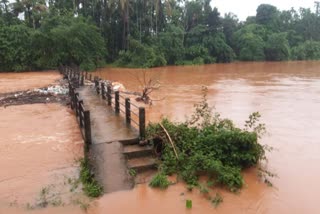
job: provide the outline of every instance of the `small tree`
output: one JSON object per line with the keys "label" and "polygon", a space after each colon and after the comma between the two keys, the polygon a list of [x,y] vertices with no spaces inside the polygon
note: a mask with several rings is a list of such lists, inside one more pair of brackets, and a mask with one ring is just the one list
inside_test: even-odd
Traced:
{"label": "small tree", "polygon": [[136,101],[141,101],[145,103],[145,104],[149,104],[151,105],[153,100],[151,99],[150,95],[153,91],[158,90],[161,86],[160,82],[156,78],[151,76],[146,69],[143,69],[140,74],[135,74],[133,75],[137,80],[142,90],[141,94],[136,99]]}
{"label": "small tree", "polygon": [[266,44],[265,51],[266,59],[272,61],[279,61],[288,60],[290,56],[290,49],[289,44],[287,38],[287,34],[285,33],[275,33],[271,35],[270,35],[268,39]]}

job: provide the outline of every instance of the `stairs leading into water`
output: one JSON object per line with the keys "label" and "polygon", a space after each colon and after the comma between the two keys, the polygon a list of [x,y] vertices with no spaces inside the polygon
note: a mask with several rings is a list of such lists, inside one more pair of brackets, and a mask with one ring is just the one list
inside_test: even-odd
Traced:
{"label": "stairs leading into water", "polygon": [[153,153],[153,149],[152,146],[148,145],[140,145],[138,139],[134,141],[123,143],[123,155],[125,156],[127,163],[128,170],[135,173],[134,181],[136,184],[140,183],[144,183],[149,181],[154,173],[156,172],[157,168],[157,162],[155,157]]}

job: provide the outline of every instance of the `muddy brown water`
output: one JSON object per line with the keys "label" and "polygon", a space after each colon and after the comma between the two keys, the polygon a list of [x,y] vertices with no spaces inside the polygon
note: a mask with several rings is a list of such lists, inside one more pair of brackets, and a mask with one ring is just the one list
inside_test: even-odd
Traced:
{"label": "muddy brown water", "polygon": [[[159,90],[152,94],[152,98],[159,101],[147,108],[147,116],[149,121],[156,121],[163,116],[176,120],[184,120],[186,115],[190,115],[193,105],[201,99],[201,88],[205,85],[208,89],[208,100],[223,117],[227,117],[235,121],[238,125],[242,126],[250,113],[258,111],[262,114],[263,120],[267,127],[268,134],[263,138],[262,143],[275,147],[274,151],[268,155],[269,160],[268,167],[271,171],[277,174],[278,178],[271,179],[274,187],[270,188],[258,181],[254,171],[245,172],[246,186],[238,196],[225,191],[221,193],[224,198],[223,204],[216,209],[212,209],[212,205],[206,200],[195,193],[191,195],[187,195],[185,188],[182,184],[171,187],[166,192],[150,189],[145,185],[139,186],[132,191],[107,195],[98,201],[93,213],[100,213],[104,210],[109,210],[113,213],[211,213],[215,211],[219,213],[320,213],[320,208],[317,203],[320,190],[320,131],[320,62],[312,61],[309,62],[253,63],[241,63],[206,65],[202,66],[170,67],[148,69],[146,77],[150,76],[160,81],[162,86]],[[97,71],[98,75],[103,78],[121,82],[130,90],[137,91],[141,88],[143,69],[129,69],[107,68]],[[189,211],[185,209],[185,201],[186,197],[193,199],[194,208]],[[180,196],[183,191],[185,195]]]}
{"label": "muddy brown water", "polygon": [[[122,191],[105,195],[91,204],[88,213],[94,214],[103,213],[138,213],[142,214],[153,213],[303,213],[320,213],[320,209],[317,203],[320,190],[320,145],[319,141],[320,133],[320,62],[286,62],[282,63],[242,63],[207,65],[203,66],[171,67],[148,69],[146,73],[161,82],[162,87],[152,94],[152,98],[159,101],[154,101],[152,106],[146,108],[148,121],[157,121],[163,116],[176,120],[184,120],[186,115],[190,115],[194,104],[201,100],[201,86],[208,86],[208,100],[223,116],[234,120],[236,124],[242,126],[250,113],[257,111],[261,112],[269,134],[261,141],[276,148],[269,156],[268,169],[277,174],[278,178],[270,179],[275,187],[268,187],[257,178],[255,170],[249,170],[243,173],[246,184],[240,194],[235,194],[219,189],[213,189],[211,193],[220,192],[224,201],[218,208],[214,208],[209,201],[196,190],[191,193],[187,192],[185,186],[181,183],[172,186],[166,191],[149,188],[147,184],[138,186],[130,191]],[[37,149],[37,145],[43,145],[43,138],[39,137],[41,132],[58,139],[59,127],[55,126],[49,130],[43,128],[52,124],[39,125],[35,118],[39,118],[57,121],[69,131],[69,139],[74,137],[76,143],[80,137],[78,128],[66,109],[59,108],[54,111],[30,105],[21,109],[11,108],[12,114],[6,109],[1,109],[0,142],[0,168],[5,170],[0,172],[0,213],[21,213],[26,211],[10,206],[10,202],[17,198],[21,201],[36,195],[40,187],[53,182],[46,171],[71,164],[68,154],[64,152],[51,160],[45,158],[47,153],[51,156],[57,144],[53,143],[45,143],[47,148]],[[96,73],[103,78],[121,82],[129,89],[135,91],[139,90],[140,84],[136,77],[142,74],[142,69],[128,69],[106,68]],[[37,213],[81,213],[78,207],[71,207],[67,206],[31,211]],[[22,121],[16,116],[28,111],[29,117],[29,122],[25,122],[20,125],[11,121]],[[24,154],[28,152],[28,148],[32,150],[31,155],[40,154],[36,163]],[[193,207],[190,211],[185,208],[185,199],[192,199]],[[22,137],[15,143],[7,143],[8,139],[16,139],[16,135]],[[10,181],[9,172],[17,178]],[[19,142],[28,141],[32,142],[19,145]],[[43,114],[46,110],[50,114]],[[23,177],[28,174],[30,178]],[[10,164],[9,157],[13,160]]]}
{"label": "muddy brown water", "polygon": [[[69,204],[73,205],[73,201],[82,194],[72,193],[68,190],[72,187],[68,182],[78,177],[78,164],[76,160],[83,156],[83,143],[79,129],[72,112],[68,108],[58,104],[35,104],[30,105],[13,106],[5,108],[0,108],[0,173],[0,213],[20,213],[25,212],[29,209],[34,208],[34,212],[49,211],[46,209],[38,209],[38,204],[41,203],[41,192],[45,187],[48,191],[46,200],[56,203],[66,204],[66,210],[71,210]],[[81,211],[79,206],[70,206],[77,210]]]}
{"label": "muddy brown water", "polygon": [[0,73],[0,94],[3,93],[7,93],[11,92],[20,91],[37,88],[48,86],[48,85],[53,83],[57,80],[61,78],[61,76],[58,72],[54,71],[45,71],[41,72],[35,72],[13,73]]}

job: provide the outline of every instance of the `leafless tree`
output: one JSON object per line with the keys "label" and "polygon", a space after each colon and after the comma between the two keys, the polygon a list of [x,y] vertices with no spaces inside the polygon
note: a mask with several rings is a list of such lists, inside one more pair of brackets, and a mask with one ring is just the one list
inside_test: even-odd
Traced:
{"label": "leafless tree", "polygon": [[133,74],[132,74],[138,82],[142,90],[142,91],[139,96],[139,97],[136,98],[136,101],[141,101],[145,103],[145,104],[149,104],[152,105],[152,101],[156,101],[152,99],[151,100],[150,94],[161,87],[160,81],[155,78],[154,76],[152,77],[148,71],[149,70],[144,69],[140,72]]}

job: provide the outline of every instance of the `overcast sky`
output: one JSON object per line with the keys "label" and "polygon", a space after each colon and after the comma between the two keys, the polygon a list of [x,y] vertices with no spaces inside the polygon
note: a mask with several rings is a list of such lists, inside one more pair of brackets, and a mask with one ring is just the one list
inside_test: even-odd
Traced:
{"label": "overcast sky", "polygon": [[283,10],[288,10],[292,7],[296,8],[294,9],[298,9],[301,7],[311,8],[314,12],[314,1],[316,0],[212,0],[212,4],[211,2],[212,7],[217,7],[222,17],[226,13],[231,12],[237,15],[241,21],[245,20],[247,16],[252,16],[256,14],[256,10],[259,5],[262,4],[266,3],[267,4],[271,4],[277,7],[278,9]]}

